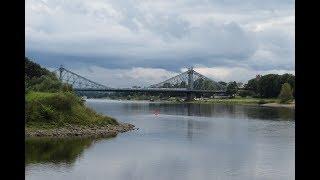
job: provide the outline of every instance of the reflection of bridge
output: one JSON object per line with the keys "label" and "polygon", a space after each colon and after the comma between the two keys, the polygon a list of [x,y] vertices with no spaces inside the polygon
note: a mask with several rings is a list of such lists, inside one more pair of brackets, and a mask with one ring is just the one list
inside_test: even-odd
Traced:
{"label": "reflection of bridge", "polygon": [[156,93],[169,93],[172,95],[184,94],[191,98],[191,95],[216,94],[224,94],[226,90],[225,86],[214,81],[206,77],[195,71],[191,68],[187,71],[160,83],[152,85],[146,88],[112,88],[98,83],[90,80],[82,76],[68,70],[61,66],[58,70],[59,74],[58,75],[59,79],[63,82],[71,85],[75,91],[82,92],[133,92]]}

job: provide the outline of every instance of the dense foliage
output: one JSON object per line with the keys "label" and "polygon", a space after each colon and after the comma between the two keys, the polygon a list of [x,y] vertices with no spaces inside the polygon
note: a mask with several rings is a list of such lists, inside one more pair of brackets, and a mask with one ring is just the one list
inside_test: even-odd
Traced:
{"label": "dense foliage", "polygon": [[236,82],[234,81],[229,83],[228,83],[226,91],[227,94],[232,96],[233,97],[238,91],[238,87]]}
{"label": "dense foliage", "polygon": [[69,88],[67,84],[62,84],[58,79],[54,73],[52,73],[46,69],[41,67],[40,65],[31,61],[27,58],[25,58],[25,84],[26,92],[30,91],[49,92],[57,92],[64,89],[65,90],[70,90],[72,89],[70,86]]}
{"label": "dense foliage", "polygon": [[46,75],[53,74],[51,72],[46,69],[41,67],[39,64],[32,62],[29,58],[25,57],[25,75],[27,79],[38,78],[39,78],[44,75]]}
{"label": "dense foliage", "polygon": [[293,95],[294,97],[295,77],[295,76],[291,74],[285,74],[281,75],[275,74],[268,74],[263,76],[259,76],[259,78],[255,78],[248,81],[248,82],[245,86],[245,90],[252,91],[252,95],[253,93],[255,97],[256,96],[264,98],[271,98],[278,97],[282,86],[284,83],[288,83],[293,89]]}

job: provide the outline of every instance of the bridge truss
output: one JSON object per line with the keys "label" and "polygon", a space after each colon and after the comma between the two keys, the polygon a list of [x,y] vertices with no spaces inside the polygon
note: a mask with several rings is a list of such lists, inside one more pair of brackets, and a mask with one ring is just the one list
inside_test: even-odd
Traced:
{"label": "bridge truss", "polygon": [[[61,67],[54,72],[58,77],[61,82],[66,83],[70,85],[77,91],[98,91],[121,92],[150,92],[154,91],[165,92],[171,92],[176,91],[177,93],[182,92],[187,92],[191,91],[198,92],[202,91],[205,92],[224,92],[227,88],[221,84],[214,81],[195,71],[191,68],[187,71],[157,84],[152,85],[147,88],[142,88],[144,89],[138,88],[112,88],[93,81],[86,78],[69,70],[65,69],[64,67],[60,66]],[[205,80],[211,84],[213,88],[209,90],[202,89],[196,86],[197,80]],[[165,84],[176,85],[180,85],[178,88],[174,86],[166,87]],[[184,87],[180,87],[183,83]]]}
{"label": "bridge truss", "polygon": [[61,66],[58,70],[54,71],[54,73],[56,73],[58,77],[61,82],[66,83],[70,85],[75,89],[87,89],[91,90],[98,89],[96,90],[107,89],[113,89],[111,88],[106,86],[90,80],[84,77],[73,72],[68,70]]}
{"label": "bridge truss", "polygon": [[185,84],[187,89],[191,90],[195,89],[200,90],[201,88],[195,86],[195,82],[196,82],[199,80],[205,80],[211,84],[213,88],[213,90],[220,91],[225,91],[226,89],[227,88],[223,85],[215,81],[210,79],[203,75],[193,70],[193,68],[191,68],[187,71],[157,84],[151,85],[150,88],[162,88],[167,86],[165,85],[173,85],[171,86]]}

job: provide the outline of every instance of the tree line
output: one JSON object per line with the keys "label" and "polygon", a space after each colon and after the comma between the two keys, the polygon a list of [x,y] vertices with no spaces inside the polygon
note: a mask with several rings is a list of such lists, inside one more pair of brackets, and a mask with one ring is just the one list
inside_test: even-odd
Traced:
{"label": "tree line", "polygon": [[[281,89],[285,84],[284,90],[289,92],[289,90],[294,98],[295,94],[295,76],[291,74],[285,73],[287,74],[280,75],[276,74],[258,75],[254,78],[250,79],[243,87],[242,83],[234,81],[229,82],[219,81],[219,84],[225,87],[226,92],[229,96],[233,97],[237,95],[244,97],[251,96],[249,97],[266,98],[275,98],[280,96]],[[210,81],[205,79],[200,78],[194,81],[193,86],[194,84],[194,89],[209,90],[218,90],[218,87]],[[160,87],[167,88],[187,88],[188,86],[186,82],[183,81],[175,84],[165,83]],[[288,94],[287,92],[283,94]]]}
{"label": "tree line", "polygon": [[255,96],[253,97],[271,98],[278,97],[281,91],[283,85],[286,84],[287,88],[287,89],[291,89],[293,98],[295,95],[295,76],[287,73],[282,75],[274,74],[269,74],[261,76],[259,75],[255,78],[249,80],[247,84],[245,84],[244,89],[245,90],[241,93],[244,95]]}

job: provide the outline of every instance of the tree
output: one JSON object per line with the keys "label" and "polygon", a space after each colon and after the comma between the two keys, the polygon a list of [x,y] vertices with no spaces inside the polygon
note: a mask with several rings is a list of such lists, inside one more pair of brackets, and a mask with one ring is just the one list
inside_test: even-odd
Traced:
{"label": "tree", "polygon": [[258,82],[258,91],[261,97],[268,98],[276,97],[279,95],[281,88],[281,83],[280,78],[281,76],[277,74],[269,74],[261,77]]}
{"label": "tree", "polygon": [[242,82],[238,82],[237,85],[238,88],[242,88],[243,87],[243,83]]}
{"label": "tree", "polygon": [[238,92],[239,96],[243,97],[254,96],[255,94],[253,91],[249,90],[239,90]]}
{"label": "tree", "polygon": [[226,91],[226,93],[232,96],[233,96],[237,93],[238,89],[237,84],[234,80],[233,82],[228,83]]}
{"label": "tree", "polygon": [[212,82],[208,80],[204,80],[202,86],[202,88],[200,89],[205,90],[213,90],[214,88],[213,83]]}
{"label": "tree", "polygon": [[35,78],[39,78],[44,75],[46,75],[53,74],[51,72],[44,68],[43,68],[38,64],[33,62],[26,57],[25,58],[25,76],[27,76],[29,80],[30,79]]}
{"label": "tree", "polygon": [[281,84],[288,83],[289,83],[292,88],[295,87],[295,76],[291,74],[286,73],[286,74],[281,75],[280,80]]}
{"label": "tree", "polygon": [[250,90],[257,94],[259,93],[258,90],[258,79],[256,78],[249,80],[247,84],[246,84],[244,88],[247,90]]}
{"label": "tree", "polygon": [[295,76],[291,74],[285,73],[287,74],[283,74],[280,79],[281,84],[288,83],[289,83],[291,87],[293,92],[292,93],[294,98],[295,94]]}
{"label": "tree", "polygon": [[282,103],[286,103],[291,100],[293,99],[292,90],[292,89],[289,83],[284,83],[282,86],[281,91],[279,95],[280,102]]}
{"label": "tree", "polygon": [[218,83],[224,86],[227,86],[227,83],[222,81],[219,81]]}
{"label": "tree", "polygon": [[31,91],[48,92],[52,92],[65,91],[63,92],[69,91],[69,92],[73,91],[72,86],[61,82],[60,81],[55,74],[51,72],[45,68],[41,67],[38,63],[33,62],[26,57],[25,58],[25,93],[26,93],[31,90]]}

